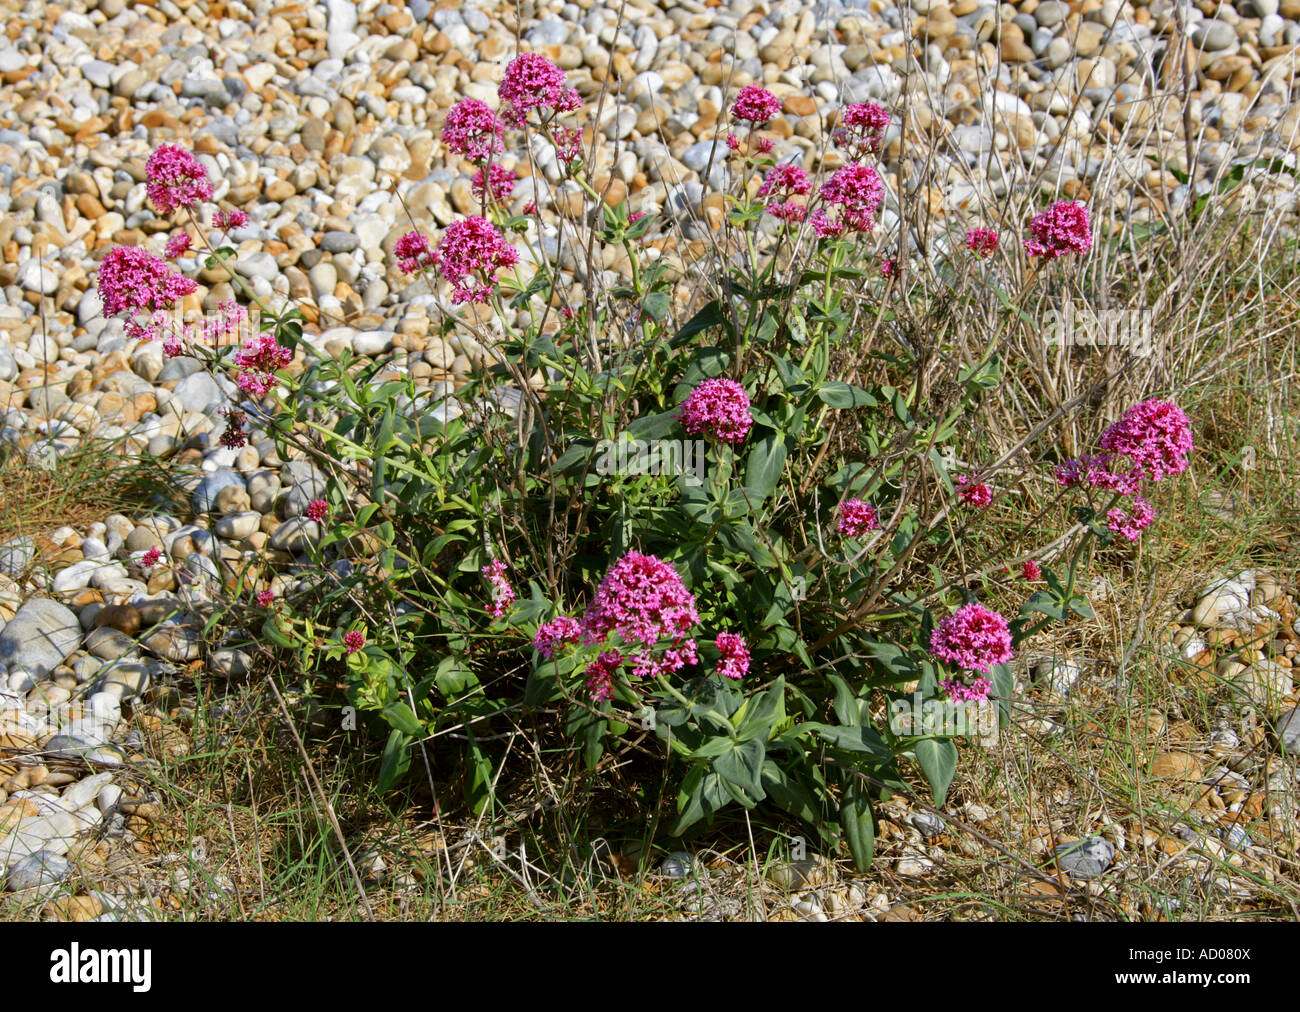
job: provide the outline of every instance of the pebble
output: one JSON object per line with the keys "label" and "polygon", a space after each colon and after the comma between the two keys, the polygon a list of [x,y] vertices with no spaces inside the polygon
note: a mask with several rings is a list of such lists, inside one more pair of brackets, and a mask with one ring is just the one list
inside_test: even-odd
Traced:
{"label": "pebble", "polygon": [[67,878],[72,873],[72,867],[69,861],[59,854],[46,850],[40,850],[35,853],[20,858],[10,866],[4,877],[5,888],[10,891],[40,888],[55,885]]}
{"label": "pebble", "polygon": [[1115,856],[1115,847],[1111,842],[1101,837],[1095,837],[1060,845],[1056,849],[1057,864],[1073,878],[1086,880],[1098,877],[1109,867]]}
{"label": "pebble", "polygon": [[38,678],[47,675],[81,643],[81,628],[76,615],[67,607],[52,600],[41,598],[35,598],[23,604],[0,632],[0,663],[11,668],[18,666]]}

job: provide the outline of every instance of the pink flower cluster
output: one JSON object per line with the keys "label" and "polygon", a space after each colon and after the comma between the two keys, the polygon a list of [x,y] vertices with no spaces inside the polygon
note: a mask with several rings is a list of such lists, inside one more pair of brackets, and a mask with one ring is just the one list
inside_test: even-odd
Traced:
{"label": "pink flower cluster", "polygon": [[463,156],[477,163],[487,163],[494,154],[504,151],[502,140],[504,125],[494,112],[482,101],[471,98],[463,98],[447,112],[442,135],[443,144],[452,152]]}
{"label": "pink flower cluster", "polygon": [[805,169],[800,164],[784,163],[772,167],[766,174],[757,194],[761,197],[772,195],[783,197],[807,194],[812,190],[812,181]]}
{"label": "pink flower cluster", "polygon": [[213,214],[212,223],[213,228],[222,232],[227,232],[233,229],[242,227],[248,224],[250,219],[245,211],[238,209],[218,210]]}
{"label": "pink flower cluster", "polygon": [[[1115,506],[1107,511],[1108,527],[1130,541],[1135,541],[1155,517],[1155,510],[1138,494],[1145,480],[1159,481],[1168,476],[1179,474],[1189,466],[1188,456],[1194,447],[1191,425],[1185,413],[1171,402],[1151,399],[1132,406],[1120,420],[1107,428],[1098,443],[1101,453],[1066,461],[1055,468],[1056,481],[1064,487],[1093,487],[1133,497],[1130,507]],[[1127,470],[1120,470],[1114,465],[1126,457],[1129,463]]]}
{"label": "pink flower cluster", "polygon": [[1151,524],[1156,515],[1154,508],[1143,497],[1135,495],[1131,506],[1126,509],[1118,506],[1107,511],[1108,528],[1133,543],[1140,539],[1141,531]]}
{"label": "pink flower cluster", "polygon": [[[97,285],[104,313],[109,315],[146,313],[152,315],[162,310],[172,309],[178,301],[197,289],[195,282],[173,270],[161,259],[138,247],[115,247],[103,259],[99,267]],[[127,322],[127,331],[137,338],[156,337],[159,329],[145,327],[134,318]]]}
{"label": "pink flower cluster", "polygon": [[265,396],[275,384],[274,372],[285,367],[292,361],[292,350],[279,345],[272,334],[261,333],[245,340],[235,357],[235,363],[241,370],[237,379],[238,386],[243,390],[259,398]]}
{"label": "pink flower cluster", "polygon": [[261,590],[257,593],[256,598],[257,604],[263,608],[269,608],[274,601],[274,594],[269,588]]}
{"label": "pink flower cluster", "polygon": [[992,686],[989,678],[978,676],[968,682],[956,678],[944,680],[938,684],[944,691],[952,702],[978,702],[986,699]]}
{"label": "pink flower cluster", "polygon": [[502,618],[509,609],[515,599],[515,592],[505,575],[506,567],[502,561],[494,560],[482,568],[481,575],[489,581],[492,587],[493,599],[488,608],[489,613],[495,618]]}
{"label": "pink flower cluster", "polygon": [[1029,256],[1053,260],[1068,254],[1086,254],[1092,248],[1093,242],[1088,211],[1085,205],[1076,201],[1057,201],[1046,210],[1033,218],[1028,226],[1033,238],[1024,240],[1024,247]]}
{"label": "pink flower cluster", "polygon": [[841,503],[838,510],[837,530],[843,537],[854,538],[867,531],[880,528],[877,511],[873,506],[862,500],[854,498]]}
{"label": "pink flower cluster", "polygon": [[[688,634],[700,622],[694,598],[673,566],[652,555],[630,551],[612,567],[600,585],[582,621],[583,641],[592,645],[604,643],[612,632],[630,649],[625,658],[620,652],[604,653],[593,666],[597,685],[593,690],[593,698],[609,698],[596,695],[596,689],[605,684],[614,669],[613,658],[631,665],[633,676],[639,678],[667,675],[697,661],[696,643]],[[668,646],[658,651],[658,645],[666,639]],[[589,685],[594,673],[589,670]]]}
{"label": "pink flower cluster", "polygon": [[880,266],[880,273],[883,278],[888,279],[892,279],[900,276],[901,272],[898,262],[896,258],[889,257],[882,260]]}
{"label": "pink flower cluster", "polygon": [[204,168],[190,152],[176,145],[162,145],[152,153],[146,163],[146,196],[160,214],[169,214],[180,207],[190,207],[213,198],[213,187]]}
{"label": "pink flower cluster", "polygon": [[931,633],[930,652],[940,660],[966,671],[978,671],[987,675],[994,665],[1010,661],[1014,656],[1008,623],[1000,614],[977,603],[971,603],[962,607],[947,617]]}
{"label": "pink flower cluster", "polygon": [[751,658],[746,641],[741,635],[732,633],[719,633],[714,641],[721,657],[716,671],[724,677],[736,680],[742,679],[748,672]]}
{"label": "pink flower cluster", "polygon": [[956,480],[959,491],[959,498],[962,503],[982,509],[986,507],[991,503],[992,495],[991,491],[987,485],[979,482],[967,475],[959,475]]}
{"label": "pink flower cluster", "polygon": [[1190,422],[1185,413],[1173,403],[1151,398],[1130,408],[1119,421],[1107,428],[1099,441],[1099,448],[1111,455],[1129,457],[1133,471],[1158,483],[1163,477],[1179,474],[1189,466],[1188,455],[1193,450],[1193,439]]}
{"label": "pink flower cluster", "polygon": [[514,127],[522,127],[530,110],[536,109],[543,123],[557,114],[576,110],[581,107],[581,100],[576,90],[568,86],[562,69],[540,53],[523,53],[513,59],[507,67],[498,89],[498,96],[503,104],[502,117]]}
{"label": "pink flower cluster", "polygon": [[761,125],[774,119],[781,112],[781,103],[773,94],[756,84],[750,84],[741,90],[731,108],[731,118],[746,121],[754,125]]}
{"label": "pink flower cluster", "polygon": [[155,545],[146,550],[141,559],[141,566],[146,569],[151,569],[157,565],[162,555],[160,548]]}
{"label": "pink flower cluster", "polygon": [[516,173],[494,162],[489,168],[479,167],[472,179],[472,191],[475,197],[481,201],[485,199],[485,171],[486,173],[486,196],[493,202],[504,202],[513,191],[517,178]]}
{"label": "pink flower cluster", "polygon": [[842,167],[821,185],[820,194],[826,204],[839,209],[838,215],[833,219],[820,209],[813,214],[812,219],[815,232],[822,237],[838,235],[847,230],[866,232],[874,228],[875,218],[883,199],[883,183],[877,171],[869,165],[862,163],[853,163]]}
{"label": "pink flower cluster", "polygon": [[544,658],[552,660],[562,645],[579,643],[583,629],[577,619],[561,615],[541,625],[534,637],[533,645]]}
{"label": "pink flower cluster", "polygon": [[729,379],[711,379],[703,382],[690,394],[680,407],[678,417],[685,431],[692,435],[701,435],[737,446],[743,443],[752,425],[749,397],[741,384]]}
{"label": "pink flower cluster", "polygon": [[496,288],[496,271],[518,263],[518,252],[507,243],[495,226],[482,217],[472,216],[450,224],[437,248],[436,257],[441,274],[451,285],[452,302],[457,303],[471,302],[486,303]]}
{"label": "pink flower cluster", "polygon": [[327,519],[330,509],[329,505],[324,499],[315,499],[310,502],[306,509],[305,514],[309,520],[318,523],[322,523]]}
{"label": "pink flower cluster", "polygon": [[1021,575],[1027,581],[1036,581],[1040,579],[1042,575],[1040,565],[1034,560],[1030,559],[1025,561],[1021,568]]}
{"label": "pink flower cluster", "polygon": [[845,105],[839,124],[833,135],[834,142],[847,149],[855,159],[879,150],[890,121],[890,115],[880,106],[873,102]]}
{"label": "pink flower cluster", "polygon": [[394,245],[394,252],[398,259],[399,268],[406,274],[416,273],[437,264],[437,257],[430,248],[427,238],[419,232],[413,230],[401,236]]}
{"label": "pink flower cluster", "polygon": [[347,654],[352,655],[363,648],[365,641],[365,635],[363,631],[359,630],[352,630],[345,634],[343,638]]}
{"label": "pink flower cluster", "polygon": [[175,259],[180,257],[190,250],[192,240],[188,233],[181,231],[171,236],[165,245],[164,254],[168,259]]}
{"label": "pink flower cluster", "polygon": [[978,258],[985,258],[991,256],[996,250],[999,236],[995,230],[986,228],[971,228],[966,235],[966,246],[971,253]]}

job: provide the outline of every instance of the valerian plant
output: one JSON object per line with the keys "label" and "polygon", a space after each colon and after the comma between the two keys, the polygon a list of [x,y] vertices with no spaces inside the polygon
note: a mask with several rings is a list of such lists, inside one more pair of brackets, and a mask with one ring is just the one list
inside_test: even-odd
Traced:
{"label": "valerian plant", "polygon": [[[186,212],[190,227],[167,242],[170,257],[198,242],[208,270],[224,268],[243,299],[206,330],[171,327],[166,313],[196,286],[146,250],[113,250],[99,271],[105,310],[128,316],[133,334],[232,375],[245,400],[223,418],[222,443],[235,448],[257,431],[274,440],[281,455],[327,463],[328,480],[293,522],[304,536],[275,562],[295,576],[276,592],[250,569],[233,580],[231,614],[257,642],[293,652],[302,672],[342,677],[347,698],[385,739],[378,781],[385,790],[405,774],[416,744],[458,755],[466,799],[476,810],[491,802],[505,757],[503,728],[563,734],[590,769],[611,752],[669,761],[676,789],[672,833],[686,833],[730,806],[779,808],[865,869],[874,853],[876,799],[907,784],[901,760],[916,762],[941,805],[957,770],[956,732],[942,722],[880,723],[878,703],[913,698],[957,708],[993,707],[1005,722],[1015,689],[1011,663],[1025,641],[1052,623],[1092,614],[1076,578],[1092,547],[1138,538],[1155,513],[1140,491],[1188,466],[1191,424],[1171,403],[1147,400],[1102,434],[1097,453],[1055,467],[1058,485],[1081,497],[1068,545],[1001,545],[1002,557],[968,557],[988,514],[1006,506],[1003,482],[1045,480],[989,460],[957,473],[965,427],[1005,378],[996,340],[974,357],[912,327],[892,297],[907,259],[875,257],[900,241],[880,225],[890,194],[875,161],[891,129],[888,111],[870,102],[840,109],[834,135],[841,166],[817,180],[800,163],[776,160],[764,126],[781,114],[780,101],[756,84],[738,94],[721,151],[731,182],[723,215],[688,241],[660,209],[607,203],[597,186],[581,97],[541,54],[521,54],[504,70],[497,109],[467,97],[446,113],[443,147],[473,164],[478,212],[451,223],[436,242],[411,228],[392,247],[401,272],[446,293],[435,329],[476,354],[476,370],[454,393],[384,373],[385,362],[315,353],[304,340],[304,315],[290,304],[267,305],[232,267],[239,212],[216,210],[206,228],[200,218],[214,191],[201,165],[181,147],[162,147],[149,162],[150,198],[160,213]],[[936,284],[956,285],[954,263],[1002,258],[992,308],[1018,324],[1022,295],[1092,247],[1085,206],[1060,201],[1033,218],[1018,246],[984,225],[954,237]],[[525,203],[505,162],[516,146],[545,156]],[[1025,578],[1047,584],[1031,594],[982,579],[1017,556]],[[1023,601],[1011,621],[980,599],[981,591]],[[262,330],[230,340],[247,307],[256,306]],[[1017,293],[1003,290],[1013,266],[1025,280]],[[688,255],[711,267],[693,283]]]}

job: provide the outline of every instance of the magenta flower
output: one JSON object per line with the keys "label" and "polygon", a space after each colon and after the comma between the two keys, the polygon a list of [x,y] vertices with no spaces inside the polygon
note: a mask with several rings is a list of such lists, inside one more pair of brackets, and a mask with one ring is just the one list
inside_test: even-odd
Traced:
{"label": "magenta flower", "polygon": [[847,230],[843,222],[829,218],[823,209],[817,208],[808,219],[813,228],[814,234],[819,238],[835,238],[840,236]]}
{"label": "magenta flower", "polygon": [[365,642],[365,635],[363,631],[359,630],[352,630],[345,634],[343,638],[347,654],[350,655],[362,649]]}
{"label": "magenta flower", "polygon": [[865,154],[878,151],[890,121],[890,115],[880,106],[872,101],[844,107],[841,124],[834,132],[833,138],[836,143],[848,149],[854,158],[862,158]]}
{"label": "magenta flower", "polygon": [[1087,486],[1118,492],[1129,496],[1139,490],[1143,476],[1139,471],[1116,472],[1109,469],[1113,459],[1108,453],[1093,455],[1086,455],[1057,464],[1053,471],[1059,485],[1069,488]]}
{"label": "magenta flower", "polygon": [[992,496],[991,491],[987,485],[978,482],[966,475],[959,475],[956,480],[959,491],[959,498],[962,503],[982,509],[988,506],[991,502]]}
{"label": "magenta flower", "polygon": [[736,151],[740,148],[740,138],[734,133],[728,133],[725,139],[725,143],[729,150]]}
{"label": "magenta flower", "polygon": [[477,163],[484,163],[490,160],[493,154],[504,151],[502,140],[504,125],[494,112],[482,101],[471,98],[464,98],[455,104],[447,113],[441,140],[449,151],[463,156]]}
{"label": "magenta flower", "polygon": [[261,590],[257,593],[256,598],[257,603],[260,607],[269,608],[273,602],[275,595],[269,588]]}
{"label": "magenta flower", "polygon": [[883,182],[874,168],[862,163],[853,163],[839,168],[820,188],[821,195],[828,205],[839,208],[838,226],[856,231],[869,231],[875,226],[875,217],[883,200]]}
{"label": "magenta flower", "polygon": [[213,187],[204,168],[190,152],[176,145],[162,145],[153,152],[146,163],[146,196],[160,214],[169,214],[180,207],[190,207],[212,198]]}
{"label": "magenta flower", "polygon": [[887,279],[892,279],[900,276],[901,272],[898,262],[896,258],[884,258],[881,262],[880,270],[881,276]]}
{"label": "magenta flower", "polygon": [[680,407],[678,417],[685,431],[693,435],[703,435],[737,446],[743,443],[752,425],[749,397],[740,384],[730,379],[709,379],[697,386]]}
{"label": "magenta flower", "polygon": [[151,569],[157,565],[162,555],[161,550],[158,546],[151,546],[144,554],[141,559],[141,566],[146,569]]}
{"label": "magenta flower", "polygon": [[582,628],[578,621],[568,616],[559,616],[539,626],[533,641],[534,648],[546,659],[553,659],[557,651],[564,645],[577,643],[581,638]]}
{"label": "magenta flower", "polygon": [[1107,511],[1108,528],[1131,542],[1139,540],[1141,532],[1152,523],[1156,515],[1154,508],[1141,496],[1134,496],[1132,505],[1126,509],[1121,507],[1113,508]]}
{"label": "magenta flower", "polygon": [[1025,561],[1021,568],[1021,574],[1024,579],[1028,581],[1038,581],[1041,577],[1041,568],[1036,561],[1031,559]]}
{"label": "magenta flower", "polygon": [[750,122],[753,125],[761,125],[775,118],[781,112],[781,103],[773,94],[756,84],[750,84],[741,90],[731,109],[731,118]]}
{"label": "magenta flower", "polygon": [[716,672],[725,677],[737,680],[742,679],[748,672],[751,658],[746,642],[742,636],[732,633],[719,633],[715,640],[715,644],[721,656]]}
{"label": "magenta flower", "polygon": [[588,690],[594,702],[600,703],[611,698],[613,694],[613,682],[618,668],[623,662],[623,656],[614,650],[601,653],[596,660],[589,665],[586,672],[586,681]]}
{"label": "magenta flower", "polygon": [[978,258],[985,258],[991,256],[996,250],[998,239],[998,233],[994,230],[986,228],[971,228],[966,235],[966,246],[971,253]]}
{"label": "magenta flower", "polygon": [[1010,661],[1014,656],[1008,623],[1000,614],[977,603],[972,603],[962,607],[946,618],[931,633],[930,652],[943,661],[967,671],[977,671],[987,674],[994,665]]}
{"label": "magenta flower", "polygon": [[438,259],[430,248],[427,238],[419,232],[413,230],[400,237],[394,245],[394,252],[398,260],[399,269],[405,274],[412,274],[436,265]]}
{"label": "magenta flower", "polygon": [[[492,202],[503,202],[509,197],[515,185],[517,178],[515,171],[506,168],[494,162],[487,170],[487,192]],[[482,201],[485,195],[484,182],[485,169],[481,166],[472,177],[472,191],[477,199]]]}
{"label": "magenta flower", "polygon": [[242,347],[235,355],[235,364],[242,370],[237,378],[238,387],[260,398],[265,396],[275,384],[274,372],[291,364],[293,351],[278,344],[271,333],[260,333],[245,340]]}
{"label": "magenta flower", "polygon": [[163,339],[162,350],[165,358],[170,359],[183,355],[186,351],[180,338],[174,334],[170,334]]}
{"label": "magenta flower", "polygon": [[[694,597],[685,586],[674,567],[654,556],[631,551],[613,566],[602,582],[582,621],[584,641],[589,644],[602,644],[611,633],[615,633],[623,645],[633,648],[624,659],[632,665],[633,677],[642,678],[669,674],[698,660],[695,641],[688,634],[699,621]],[[669,645],[657,654],[656,647],[665,639]]]}
{"label": "magenta flower", "polygon": [[812,182],[807,172],[800,165],[787,163],[773,166],[766,174],[757,195],[761,197],[772,195],[783,197],[807,194],[812,190]]}
{"label": "magenta flower", "polygon": [[[173,270],[161,259],[138,247],[115,247],[101,261],[98,273],[98,288],[105,315],[149,313],[173,308],[178,301],[197,289],[195,282]],[[142,336],[144,328],[136,324],[137,336]]]}
{"label": "magenta flower", "polygon": [[1046,210],[1033,218],[1028,226],[1033,238],[1024,240],[1024,248],[1029,256],[1053,260],[1070,253],[1085,254],[1092,248],[1093,240],[1091,235],[1089,214],[1085,205],[1074,201],[1057,201]]}
{"label": "magenta flower", "polygon": [[1189,466],[1188,454],[1193,450],[1193,437],[1190,423],[1185,413],[1171,402],[1151,399],[1132,406],[1119,421],[1107,428],[1098,443],[1100,449],[1117,456],[1127,456],[1132,463],[1131,473],[1159,482],[1164,476],[1179,474]]}
{"label": "magenta flower", "polygon": [[212,227],[219,231],[225,232],[248,225],[250,219],[245,211],[238,209],[232,209],[228,211],[218,210],[213,214]]}
{"label": "magenta flower", "polygon": [[968,683],[954,678],[940,682],[940,688],[944,690],[949,700],[956,702],[977,702],[985,700],[992,687],[990,680],[980,675]]}
{"label": "magenta flower", "polygon": [[169,259],[176,259],[188,252],[191,246],[191,238],[189,234],[183,231],[175,234],[168,239],[163,254]]}
{"label": "magenta flower", "polygon": [[457,303],[469,302],[484,303],[489,299],[496,286],[496,271],[517,264],[518,253],[491,223],[479,216],[472,216],[449,225],[439,245],[436,255],[440,271],[452,287],[452,302]]}
{"label": "magenta flower", "polygon": [[489,580],[492,589],[493,599],[487,610],[495,618],[500,618],[504,616],[515,599],[515,592],[505,575],[506,567],[504,563],[499,560],[494,560],[482,568],[481,573],[483,577]]}
{"label": "magenta flower", "polygon": [[767,154],[772,152],[774,147],[774,143],[771,138],[760,136],[754,141],[756,154]]}
{"label": "magenta flower", "polygon": [[788,198],[809,193],[812,188],[812,182],[806,171],[800,165],[787,163],[774,166],[767,173],[758,191],[758,196],[763,197],[771,196],[777,199],[767,205],[766,210],[776,219],[791,222],[802,222],[806,216],[806,208]]}
{"label": "magenta flower", "polygon": [[862,500],[855,498],[841,503],[838,509],[837,530],[843,537],[854,538],[867,531],[880,528],[877,511],[873,506]]}
{"label": "magenta flower", "polygon": [[558,159],[567,165],[577,159],[581,153],[582,135],[580,129],[569,127],[560,127],[554,129],[552,138]]}
{"label": "magenta flower", "polygon": [[308,519],[313,522],[322,523],[327,519],[330,509],[329,505],[324,499],[315,499],[310,502],[307,507],[305,513]]}
{"label": "magenta flower", "polygon": [[530,110],[536,109],[540,118],[544,121],[559,113],[577,110],[581,107],[581,100],[576,90],[567,86],[563,70],[540,53],[524,53],[514,58],[507,67],[497,93],[503,105],[502,117],[514,127],[522,127]]}
{"label": "magenta flower", "polygon": [[803,205],[790,201],[781,203],[767,204],[766,211],[778,220],[796,223],[802,223],[805,219],[808,211]]}

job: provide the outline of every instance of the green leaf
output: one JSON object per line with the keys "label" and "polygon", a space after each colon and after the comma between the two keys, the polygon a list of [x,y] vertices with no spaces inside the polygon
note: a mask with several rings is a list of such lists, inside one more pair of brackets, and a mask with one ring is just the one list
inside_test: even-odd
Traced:
{"label": "green leaf", "polygon": [[642,304],[645,315],[657,323],[662,324],[667,318],[671,303],[669,293],[665,292],[652,292],[645,297]]}
{"label": "green leaf", "polygon": [[493,765],[490,756],[483,751],[471,730],[466,728],[468,739],[465,752],[467,771],[464,790],[466,801],[476,815],[482,812],[492,795]]}
{"label": "green leaf", "polygon": [[410,764],[409,739],[399,730],[394,729],[390,733],[383,751],[381,767],[378,780],[378,789],[382,792],[389,790],[406,772]]}
{"label": "green leaf", "polygon": [[636,419],[628,425],[625,431],[630,438],[641,440],[660,439],[673,432],[678,423],[677,408],[669,411]]}
{"label": "green leaf", "polygon": [[696,313],[677,333],[671,342],[672,348],[680,347],[696,335],[715,326],[723,326],[730,332],[729,322],[719,301],[713,300]]}
{"label": "green leaf", "polygon": [[834,705],[836,716],[842,726],[855,727],[861,724],[860,710],[858,700],[844,679],[837,674],[829,674],[828,678],[835,690],[835,700]]}
{"label": "green leaf", "polygon": [[1057,597],[1047,590],[1038,590],[1021,606],[1021,614],[1026,615],[1036,612],[1044,614],[1059,621],[1064,618],[1065,613]]}
{"label": "green leaf", "polygon": [[393,702],[384,708],[382,714],[390,726],[414,738],[422,737],[425,732],[424,726],[405,702]]}
{"label": "green leaf", "polygon": [[745,485],[749,490],[750,499],[756,507],[773,492],[782,475],[788,452],[783,433],[771,433],[755,444],[746,458]]}
{"label": "green leaf", "polygon": [[761,801],[765,796],[761,783],[761,773],[766,751],[764,742],[756,737],[740,744],[719,756],[713,764],[714,770],[728,781],[743,790],[755,801]]}
{"label": "green leaf", "polygon": [[917,743],[915,749],[916,759],[931,786],[936,807],[942,807],[949,787],[955,774],[958,754],[956,745],[948,740],[925,739]]}
{"label": "green leaf", "polygon": [[843,382],[833,381],[825,384],[818,390],[817,395],[825,404],[833,408],[842,409],[873,406],[877,404],[876,398],[867,391]]}
{"label": "green leaf", "polygon": [[874,858],[875,844],[875,829],[874,816],[866,790],[860,777],[850,775],[850,782],[843,794],[840,806],[840,825],[857,869],[860,873],[868,871]]}
{"label": "green leaf", "polygon": [[874,728],[863,726],[845,726],[818,724],[798,724],[795,730],[805,729],[813,731],[820,738],[833,746],[847,751],[869,754],[883,757],[889,754],[889,749],[884,740]]}

